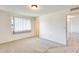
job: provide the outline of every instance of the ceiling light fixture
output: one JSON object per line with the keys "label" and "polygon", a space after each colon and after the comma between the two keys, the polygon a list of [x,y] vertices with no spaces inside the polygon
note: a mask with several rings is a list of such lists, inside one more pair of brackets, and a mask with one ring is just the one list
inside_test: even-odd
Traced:
{"label": "ceiling light fixture", "polygon": [[31,5],[31,9],[35,10],[39,9],[39,6],[37,5]]}
{"label": "ceiling light fixture", "polygon": [[33,7],[37,8],[39,6],[35,5],[31,5],[31,7]]}

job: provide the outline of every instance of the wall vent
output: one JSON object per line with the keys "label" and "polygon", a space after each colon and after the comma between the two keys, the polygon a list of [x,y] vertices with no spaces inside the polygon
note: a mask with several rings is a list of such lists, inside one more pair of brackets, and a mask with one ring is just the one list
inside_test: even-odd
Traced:
{"label": "wall vent", "polygon": [[69,9],[72,11],[79,10],[79,7],[76,7],[74,8]]}

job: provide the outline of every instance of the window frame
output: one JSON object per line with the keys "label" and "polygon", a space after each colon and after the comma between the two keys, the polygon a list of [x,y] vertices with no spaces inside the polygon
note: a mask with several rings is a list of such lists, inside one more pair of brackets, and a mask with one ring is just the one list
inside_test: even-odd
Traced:
{"label": "window frame", "polygon": [[[32,31],[32,20],[30,18],[22,17],[14,16],[10,19],[13,20],[13,25],[11,23],[11,26],[13,26],[12,30],[13,35],[14,34],[18,34],[27,33]],[[15,17],[20,18],[25,18],[27,20],[28,18],[31,22],[31,30],[20,31],[16,32],[15,32],[14,28],[15,30]]]}

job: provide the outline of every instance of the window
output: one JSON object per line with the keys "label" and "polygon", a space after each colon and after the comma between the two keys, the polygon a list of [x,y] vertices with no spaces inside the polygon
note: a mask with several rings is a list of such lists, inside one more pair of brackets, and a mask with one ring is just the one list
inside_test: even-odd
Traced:
{"label": "window", "polygon": [[24,18],[20,17],[12,17],[11,22],[11,27],[14,34],[16,33],[20,33],[29,32],[31,31],[31,20],[29,19]]}

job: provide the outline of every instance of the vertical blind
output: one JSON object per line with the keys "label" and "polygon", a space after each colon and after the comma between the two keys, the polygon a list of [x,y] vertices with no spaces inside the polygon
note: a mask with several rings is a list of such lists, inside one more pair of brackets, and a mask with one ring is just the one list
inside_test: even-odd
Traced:
{"label": "vertical blind", "polygon": [[24,18],[20,17],[13,17],[11,21],[12,26],[10,27],[12,27],[14,32],[20,32],[31,31],[31,20],[29,19]]}

